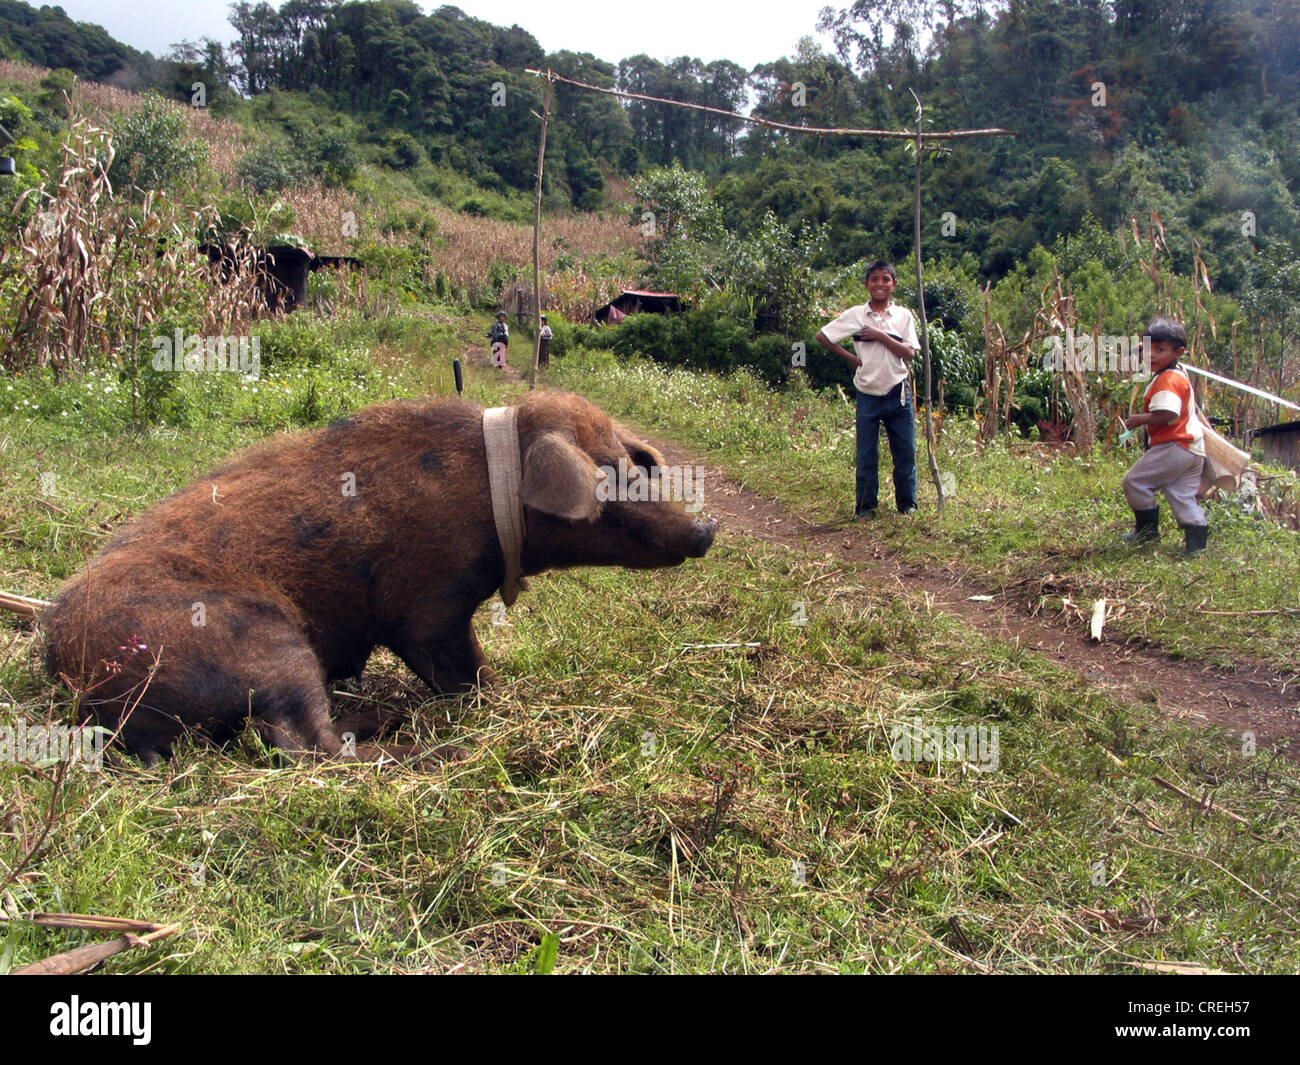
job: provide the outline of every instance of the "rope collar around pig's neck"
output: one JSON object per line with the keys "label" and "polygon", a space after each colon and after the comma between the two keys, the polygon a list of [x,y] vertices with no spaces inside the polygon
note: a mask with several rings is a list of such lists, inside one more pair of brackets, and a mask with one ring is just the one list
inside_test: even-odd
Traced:
{"label": "rope collar around pig's neck", "polygon": [[500,589],[501,598],[507,607],[514,605],[520,591],[528,587],[522,575],[522,554],[524,531],[521,497],[521,461],[517,422],[517,409],[512,406],[484,409],[482,422],[487,458],[490,493],[494,522],[505,564],[505,574]]}

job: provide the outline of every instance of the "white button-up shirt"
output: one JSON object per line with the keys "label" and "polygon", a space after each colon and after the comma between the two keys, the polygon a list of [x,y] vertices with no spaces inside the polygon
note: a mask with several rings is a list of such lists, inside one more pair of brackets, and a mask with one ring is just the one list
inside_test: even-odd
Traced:
{"label": "white button-up shirt", "polygon": [[[823,328],[822,333],[836,344],[870,326],[893,335],[916,351],[921,348],[912,311],[892,302],[884,312],[873,311],[869,304],[858,305],[847,310]],[[862,364],[854,374],[854,385],[860,391],[869,395],[885,395],[909,376],[909,364],[879,341],[854,341],[854,349]]]}

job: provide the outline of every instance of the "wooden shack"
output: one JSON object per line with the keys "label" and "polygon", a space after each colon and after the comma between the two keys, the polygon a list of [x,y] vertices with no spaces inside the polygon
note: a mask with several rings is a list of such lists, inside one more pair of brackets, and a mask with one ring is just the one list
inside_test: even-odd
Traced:
{"label": "wooden shack", "polygon": [[1258,441],[1268,462],[1300,471],[1300,420],[1293,421],[1262,427],[1253,431],[1252,439]]}
{"label": "wooden shack", "polygon": [[[292,245],[271,245],[257,249],[256,262],[258,286],[265,300],[269,313],[290,313],[306,300],[309,273],[324,268],[336,268],[343,265],[358,267],[362,265],[359,259],[348,256],[319,256],[307,249]],[[226,268],[238,269],[234,248],[225,244],[204,244],[198,249],[214,263],[224,263]]]}
{"label": "wooden shack", "polygon": [[638,313],[657,313],[662,314],[677,313],[683,310],[683,302],[680,296],[674,293],[637,290],[624,290],[613,300],[597,309],[593,315],[595,321],[605,324],[616,325],[626,316]]}

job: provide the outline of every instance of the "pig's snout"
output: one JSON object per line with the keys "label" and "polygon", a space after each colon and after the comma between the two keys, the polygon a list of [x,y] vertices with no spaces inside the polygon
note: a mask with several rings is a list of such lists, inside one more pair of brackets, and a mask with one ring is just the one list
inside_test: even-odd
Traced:
{"label": "pig's snout", "polygon": [[696,519],[692,525],[692,532],[690,545],[687,553],[689,557],[703,557],[711,547],[717,532],[718,524],[716,519]]}

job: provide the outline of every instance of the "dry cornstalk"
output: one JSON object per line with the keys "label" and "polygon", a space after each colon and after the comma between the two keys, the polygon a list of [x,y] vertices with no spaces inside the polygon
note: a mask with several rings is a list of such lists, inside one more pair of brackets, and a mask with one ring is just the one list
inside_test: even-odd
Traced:
{"label": "dry cornstalk", "polygon": [[[1073,441],[1083,451],[1091,450],[1097,438],[1096,420],[1091,401],[1091,392],[1085,373],[1076,354],[1076,332],[1078,321],[1073,295],[1065,291],[1059,272],[1054,265],[1052,281],[1044,288],[1039,316],[1045,327],[1064,335],[1064,358],[1061,373],[1063,383],[1073,416]],[[1094,330],[1093,343],[1096,351],[1096,336]]]}
{"label": "dry cornstalk", "polygon": [[111,134],[75,117],[69,130],[58,179],[26,191],[14,209],[30,211],[31,217],[15,242],[5,249],[0,267],[16,277],[19,296],[6,336],[0,336],[0,365],[9,370],[48,366],[58,375],[82,369],[98,359],[128,366],[148,350],[146,339],[179,306],[193,306],[199,317],[186,326],[206,336],[246,331],[252,320],[265,310],[254,265],[256,253],[244,239],[236,239],[227,258],[215,265],[197,250],[200,236],[211,231],[216,219],[215,209],[183,206],[160,192],[149,192],[140,203],[115,196],[107,175],[114,153]]}
{"label": "dry cornstalk", "polygon": [[12,975],[71,975],[85,971],[115,955],[137,947],[147,947],[180,931],[180,924],[165,925],[151,925],[151,930],[141,935],[129,931],[111,941],[86,945],[49,957],[12,971]]}

